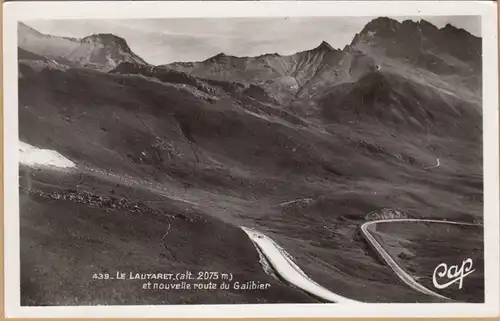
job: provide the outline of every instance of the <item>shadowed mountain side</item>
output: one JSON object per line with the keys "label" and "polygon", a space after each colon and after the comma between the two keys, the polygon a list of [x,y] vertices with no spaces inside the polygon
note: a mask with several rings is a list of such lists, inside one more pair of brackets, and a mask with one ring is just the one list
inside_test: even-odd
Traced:
{"label": "shadowed mountain side", "polygon": [[250,97],[262,102],[267,103],[276,104],[277,102],[269,96],[263,88],[252,84],[246,84],[235,82],[211,80],[193,76],[190,74],[172,69],[168,67],[159,67],[123,62],[114,69],[109,72],[114,73],[127,75],[142,75],[146,77],[157,79],[163,83],[178,84],[187,89],[192,88],[191,93],[201,92],[205,94],[197,95],[212,103],[222,97],[232,96],[234,98]]}
{"label": "shadowed mountain side", "polygon": [[[355,151],[334,142],[329,138],[279,119],[250,112],[230,100],[223,100],[212,104],[200,99],[188,90],[180,89],[136,76],[115,75],[76,69],[64,72],[46,69],[20,82],[20,116],[21,138],[43,146],[69,152],[68,156],[105,167],[112,167],[120,171],[147,174],[151,172],[167,174],[179,165],[187,175],[198,156],[203,165],[216,167],[228,158],[251,171],[258,169],[261,174],[279,173],[286,175],[306,174],[321,177],[327,176],[362,175],[370,171],[369,167],[361,172],[352,172],[344,165],[332,167],[336,159],[346,157]],[[59,142],[51,138],[56,133],[69,139]],[[329,145],[333,148],[327,149],[317,147]],[[254,108],[264,108],[256,104]],[[360,164],[368,161],[360,159]]]}
{"label": "shadowed mountain side", "polygon": [[[112,168],[115,172],[138,176],[164,183],[225,190],[232,185],[231,193],[255,195],[279,194],[283,192],[270,186],[286,180],[319,180],[325,185],[369,178],[404,183],[415,174],[417,181],[427,176],[438,183],[440,175],[469,175],[476,172],[481,156],[481,145],[473,138],[461,141],[451,136],[440,137],[431,132],[424,135],[415,135],[415,130],[410,126],[383,128],[376,122],[343,123],[322,129],[288,121],[277,113],[273,115],[251,112],[249,106],[265,110],[262,105],[226,99],[210,103],[185,90],[139,76],[108,74],[83,69],[62,71],[47,69],[20,80],[20,138],[32,144],[54,149],[73,159],[102,168]],[[444,167],[433,173],[424,170],[426,166],[434,165],[438,156]],[[463,153],[463,147],[475,152]]]}
{"label": "shadowed mountain side", "polygon": [[433,133],[439,136],[449,135],[481,144],[482,132],[480,125],[482,117],[480,107],[469,103],[452,94],[444,93],[411,81],[395,74],[373,72],[364,76],[355,83],[344,83],[331,88],[328,92],[320,101],[323,117],[335,123],[344,122],[380,122],[381,126],[405,127],[406,131],[410,129],[416,133]]}

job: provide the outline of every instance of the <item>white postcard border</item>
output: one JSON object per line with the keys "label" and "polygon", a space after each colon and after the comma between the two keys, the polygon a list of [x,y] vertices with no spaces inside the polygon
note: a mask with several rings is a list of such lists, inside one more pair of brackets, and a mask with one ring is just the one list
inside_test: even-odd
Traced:
{"label": "white postcard border", "polygon": [[[279,317],[477,317],[497,316],[500,312],[499,247],[499,194],[498,63],[497,12],[495,3],[483,1],[334,1],[330,2],[320,1],[229,1],[212,2],[206,1],[125,2],[119,1],[69,2],[9,2],[4,4],[4,202],[5,317],[67,317],[173,318],[188,317],[192,318]],[[399,303],[379,304],[364,304],[360,307],[349,304],[282,304],[142,306],[20,307],[19,209],[18,176],[18,101],[17,22],[32,19],[104,19],[218,17],[357,16],[415,16],[445,15],[480,15],[482,19],[483,59],[483,121],[485,280],[485,303],[403,304]]]}

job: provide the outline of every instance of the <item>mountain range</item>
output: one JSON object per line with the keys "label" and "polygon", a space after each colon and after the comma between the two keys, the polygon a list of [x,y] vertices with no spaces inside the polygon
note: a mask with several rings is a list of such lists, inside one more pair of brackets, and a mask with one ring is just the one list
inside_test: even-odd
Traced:
{"label": "mountain range", "polygon": [[[198,84],[197,89],[213,87],[215,81],[233,84],[258,96],[265,101],[282,106],[303,117],[318,116],[318,110],[330,109],[322,115],[330,118],[341,117],[335,108],[322,108],[332,95],[339,96],[338,90],[364,90],[359,85],[370,86],[375,82],[379,85],[385,83],[390,86],[402,81],[413,86],[432,86],[449,96],[451,100],[457,95],[476,105],[480,104],[481,76],[481,39],[462,29],[458,29],[449,24],[440,29],[423,20],[416,22],[409,20],[402,22],[383,17],[372,20],[354,38],[351,44],[341,50],[332,48],[327,42],[321,43],[318,47],[291,55],[267,54],[255,57],[234,57],[222,53],[199,62],[179,62],[157,66],[150,65],[132,51],[125,39],[109,34],[95,34],[80,39],[66,38],[42,34],[20,22],[18,32],[20,58],[33,58],[33,54],[49,59],[45,64],[57,65],[62,68],[83,67],[118,73],[145,73],[150,77],[178,77],[191,80],[186,85]],[[389,108],[383,112],[394,121],[410,120],[420,126],[425,126],[416,115],[405,115],[404,110],[396,107],[399,111]],[[392,101],[397,105],[401,103]]]}

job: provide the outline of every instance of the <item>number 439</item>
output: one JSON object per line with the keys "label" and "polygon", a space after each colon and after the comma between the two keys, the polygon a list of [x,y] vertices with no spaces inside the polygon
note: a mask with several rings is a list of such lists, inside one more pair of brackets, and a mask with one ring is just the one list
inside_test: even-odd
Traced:
{"label": "number 439", "polygon": [[109,274],[105,273],[95,273],[94,275],[93,273],[92,279],[95,279],[100,280],[107,279],[105,280],[109,279]]}

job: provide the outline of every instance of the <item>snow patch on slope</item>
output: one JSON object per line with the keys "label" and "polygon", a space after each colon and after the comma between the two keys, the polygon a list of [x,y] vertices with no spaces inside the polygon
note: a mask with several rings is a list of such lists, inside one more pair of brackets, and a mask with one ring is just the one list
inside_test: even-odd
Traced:
{"label": "snow patch on slope", "polygon": [[41,166],[48,167],[69,168],[74,167],[77,165],[59,153],[55,151],[46,149],[41,149],[23,142],[19,141],[19,162],[24,165],[34,167]]}

